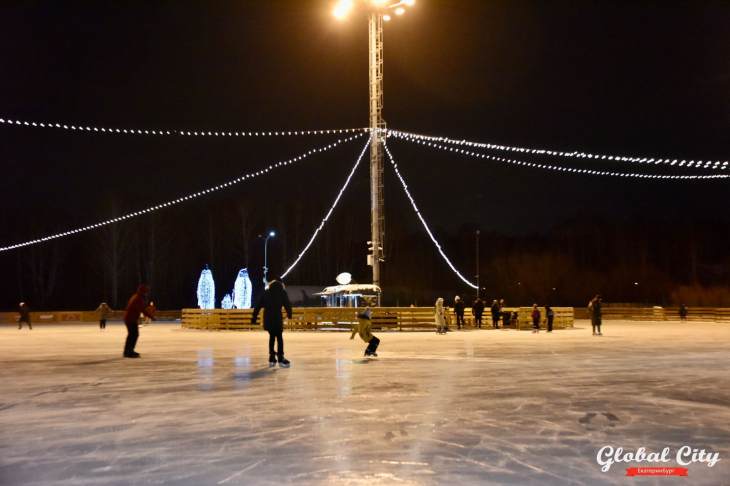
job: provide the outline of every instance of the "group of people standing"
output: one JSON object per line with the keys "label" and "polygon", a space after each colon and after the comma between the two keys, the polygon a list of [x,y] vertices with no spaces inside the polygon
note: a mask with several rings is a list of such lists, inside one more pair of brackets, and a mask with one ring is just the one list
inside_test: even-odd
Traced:
{"label": "group of people standing", "polygon": [[[518,318],[518,313],[515,311],[510,311],[505,308],[505,303],[504,299],[494,299],[489,309],[492,321],[492,328],[499,329],[501,320],[503,328],[512,325],[516,325]],[[435,322],[438,333],[442,334],[448,332],[448,318],[447,307],[445,307],[443,298],[439,297],[435,304]],[[472,314],[474,318],[474,326],[479,329],[482,329],[483,320],[483,316],[486,309],[486,303],[478,296],[472,303]],[[464,317],[466,305],[459,295],[454,298],[454,313],[456,320],[457,329],[461,330],[465,322]],[[553,323],[555,314],[551,306],[545,305],[545,321],[548,333],[553,331]],[[537,305],[534,303],[531,315],[533,323],[533,332],[538,332],[541,318],[541,313]]]}

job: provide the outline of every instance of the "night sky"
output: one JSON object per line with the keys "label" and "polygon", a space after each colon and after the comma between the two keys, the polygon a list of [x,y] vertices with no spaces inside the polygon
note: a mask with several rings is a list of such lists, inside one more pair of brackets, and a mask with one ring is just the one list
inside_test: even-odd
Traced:
{"label": "night sky", "polygon": [[[720,160],[730,159],[730,2],[610,2],[444,1],[420,0],[407,14],[385,25],[385,118],[390,128],[503,144],[613,154]],[[339,23],[329,14],[333,1],[291,1],[251,2],[4,2],[0,8],[0,117],[124,128],[264,130],[365,127],[368,121],[367,20],[363,13]],[[202,139],[86,134],[0,125],[0,245],[13,243],[111,216],[110,197],[133,210],[212,185],[333,140],[332,136],[289,139]],[[446,241],[468,227],[508,237],[543,234],[574,219],[622,221],[658,220],[684,231],[692,224],[709,224],[728,231],[728,182],[654,182],[555,174],[476,161],[392,140],[389,144],[425,216]],[[330,204],[364,142],[360,141],[212,198],[224,206],[243,196],[265,215],[271,203],[301,205],[318,220]],[[431,247],[390,171],[385,195],[390,224],[403,226],[414,235],[413,245]],[[369,226],[367,169],[363,166],[343,205],[344,216],[367,238]],[[13,308],[21,292],[16,275],[24,267],[11,251],[0,256],[2,307]],[[192,202],[166,211],[190,221],[175,231],[182,246],[191,233],[208,231],[204,203]],[[84,237],[70,237],[60,242],[62,254],[83,258]],[[458,267],[473,266],[473,257],[461,245],[449,251]],[[65,288],[53,302],[73,307],[75,292]],[[272,244],[272,265],[282,270],[281,247]],[[301,274],[290,283],[333,284]],[[191,250],[191,276],[206,260]],[[92,276],[70,279],[74,285],[93,286]],[[599,165],[619,170],[643,168],[617,163]],[[367,269],[362,265],[352,271],[366,281]],[[89,291],[78,304],[99,300]],[[364,261],[365,243],[360,241],[358,263]],[[574,166],[600,166],[579,160]]]}

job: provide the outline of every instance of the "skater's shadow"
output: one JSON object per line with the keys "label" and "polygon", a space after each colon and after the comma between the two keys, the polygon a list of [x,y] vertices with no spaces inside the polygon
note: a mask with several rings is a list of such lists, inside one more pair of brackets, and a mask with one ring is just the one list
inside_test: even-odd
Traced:
{"label": "skater's shadow", "polygon": [[74,363],[70,363],[66,365],[68,366],[90,366],[108,363],[119,361],[119,358],[110,358],[106,359],[90,361],[85,361]]}
{"label": "skater's shadow", "polygon": [[233,378],[235,382],[242,383],[247,383],[266,376],[269,376],[271,373],[276,372],[277,368],[264,367],[259,369],[248,372],[237,372],[233,374]]}
{"label": "skater's shadow", "polygon": [[358,359],[352,360],[352,363],[355,364],[367,364],[374,360],[366,358],[361,358],[363,359]]}

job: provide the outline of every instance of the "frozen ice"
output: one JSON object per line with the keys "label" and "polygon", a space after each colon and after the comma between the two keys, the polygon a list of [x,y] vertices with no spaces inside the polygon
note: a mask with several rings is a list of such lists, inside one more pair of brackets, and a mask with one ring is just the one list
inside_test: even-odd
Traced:
{"label": "frozen ice", "polygon": [[699,464],[691,465],[681,484],[728,484],[730,480],[730,325],[710,323],[605,322],[603,337],[592,337],[589,324],[578,320],[575,329],[536,334],[511,330],[472,330],[447,334],[376,332],[381,341],[377,359],[363,359],[364,342],[336,332],[285,332],[285,346],[292,369],[268,368],[265,332],[211,332],[180,329],[179,324],[153,324],[140,329],[139,360],[121,358],[125,326],[112,322],[105,332],[92,325],[36,325],[33,330],[0,327],[0,378],[4,386],[0,402],[0,485],[103,485],[152,484],[194,485],[285,484],[411,485],[502,484],[666,484],[678,482],[668,478],[626,479],[625,468],[633,464],[617,464],[604,474],[596,462],[596,451],[605,445],[656,450],[687,445],[719,452],[722,460],[712,468]]}

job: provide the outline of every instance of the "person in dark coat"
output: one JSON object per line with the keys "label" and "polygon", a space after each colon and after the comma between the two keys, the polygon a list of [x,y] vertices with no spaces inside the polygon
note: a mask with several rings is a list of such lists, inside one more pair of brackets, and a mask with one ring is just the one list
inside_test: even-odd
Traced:
{"label": "person in dark coat", "polygon": [[533,306],[531,315],[533,324],[533,333],[538,333],[539,331],[539,326],[541,315],[537,304],[535,303]]}
{"label": "person in dark coat", "polygon": [[461,329],[464,324],[464,317],[465,305],[459,296],[455,296],[454,311],[456,316],[457,324],[457,329]]}
{"label": "person in dark coat", "polygon": [[602,313],[601,309],[602,303],[602,299],[600,295],[596,295],[589,304],[589,309],[591,316],[592,325],[593,331],[593,335],[602,336],[601,328],[602,318]]}
{"label": "person in dark coat", "polygon": [[485,306],[485,304],[483,300],[477,296],[475,300],[472,305],[472,311],[475,320],[475,324],[477,328],[482,328],[482,317]]}
{"label": "person in dark coat", "polygon": [[[283,284],[280,280],[272,280],[263,294],[258,300],[254,308],[252,319],[252,323],[256,324],[259,311],[263,308],[265,310],[264,315],[264,329],[268,331],[269,335],[269,366],[272,367],[276,366],[277,356],[280,367],[289,367],[290,363],[284,356],[283,330],[282,307],[286,310],[287,316],[290,320],[292,317],[292,307],[289,299]],[[277,342],[277,354],[274,353],[274,345],[275,339]]]}
{"label": "person in dark coat", "polygon": [[32,330],[32,327],[30,313],[30,309],[28,305],[24,302],[20,302],[19,307],[19,313],[20,315],[18,323],[18,329],[22,329],[22,324],[25,323],[28,325],[29,330]]}
{"label": "person in dark coat", "polygon": [[124,320],[128,333],[125,343],[123,355],[126,358],[139,358],[140,354],[135,351],[136,344],[139,336],[139,322],[140,314],[144,314],[151,319],[155,320],[154,316],[148,313],[145,302],[150,290],[146,284],[140,284],[136,292],[130,297],[125,310]]}
{"label": "person in dark coat", "polygon": [[494,299],[490,309],[492,318],[492,322],[493,328],[499,328],[500,309],[500,305],[496,299]]}
{"label": "person in dark coat", "polygon": [[551,306],[547,305],[545,307],[545,311],[547,328],[547,332],[552,332],[553,328],[554,315],[554,311],[552,310]]}
{"label": "person in dark coat", "polygon": [[685,304],[681,304],[679,308],[679,314],[681,321],[685,321],[687,320],[688,310]]}

